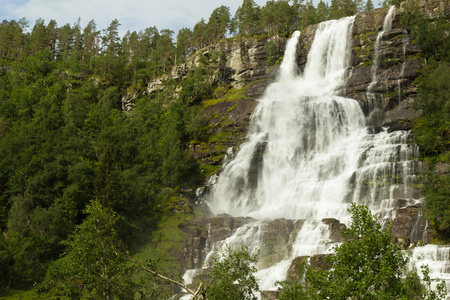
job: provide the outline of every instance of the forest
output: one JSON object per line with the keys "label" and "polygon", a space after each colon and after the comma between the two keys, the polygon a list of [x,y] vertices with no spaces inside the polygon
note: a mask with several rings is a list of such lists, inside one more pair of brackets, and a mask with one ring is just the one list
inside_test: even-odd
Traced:
{"label": "forest", "polygon": [[[187,150],[190,141],[203,141],[208,136],[208,120],[202,113],[202,101],[212,98],[219,84],[206,80],[220,64],[220,57],[209,67],[200,67],[183,79],[179,94],[175,83],[166,83],[163,91],[150,95],[143,93],[149,81],[162,75],[200,49],[224,39],[243,39],[256,36],[280,36],[286,39],[292,32],[323,21],[352,15],[375,8],[371,0],[332,0],[330,5],[321,0],[315,8],[311,0],[277,1],[271,0],[261,7],[252,0],[244,0],[233,17],[227,6],[220,6],[212,12],[208,20],[202,19],[192,28],[183,28],[176,35],[172,30],[150,27],[138,32],[128,32],[122,37],[118,34],[119,20],[113,20],[107,29],[98,29],[93,19],[82,29],[80,23],[59,25],[53,20],[38,19],[32,27],[26,19],[4,20],[0,23],[0,232],[0,296],[8,296],[19,290],[51,292],[73,298],[125,298],[140,291],[143,299],[157,299],[158,287],[168,285],[149,276],[152,288],[138,280],[127,256],[147,242],[146,236],[156,229],[159,221],[176,210],[193,213],[180,194],[188,194],[203,184],[207,174]],[[402,22],[415,38],[428,62],[417,82],[419,96],[414,106],[422,111],[422,116],[415,121],[413,131],[429,169],[420,182],[427,200],[427,213],[439,241],[450,241],[450,180],[447,172],[435,172],[436,165],[450,163],[450,55],[449,22],[444,18],[431,22],[413,6],[402,17]],[[140,92],[132,112],[123,112],[121,100],[123,95],[133,91]],[[91,263],[103,257],[107,260],[102,267]],[[98,284],[108,285],[107,293],[101,294]],[[398,5],[400,1],[392,0],[383,5]],[[92,276],[101,276],[105,280],[100,284]],[[156,269],[158,261],[147,262]]]}

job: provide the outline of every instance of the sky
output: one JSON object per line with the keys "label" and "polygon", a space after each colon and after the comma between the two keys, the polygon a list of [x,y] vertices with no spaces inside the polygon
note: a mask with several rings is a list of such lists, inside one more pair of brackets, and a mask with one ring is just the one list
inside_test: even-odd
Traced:
{"label": "sky", "polygon": [[[203,18],[207,21],[213,10],[222,5],[229,6],[232,16],[243,1],[241,0],[120,0],[0,0],[0,22],[4,20],[18,20],[25,16],[31,29],[38,18],[44,19],[46,25],[52,19],[56,21],[59,27],[68,23],[72,25],[76,23],[79,17],[81,20],[80,24],[83,28],[90,20],[94,20],[98,29],[106,29],[114,19],[118,19],[120,24],[119,31],[122,36],[128,30],[138,32],[152,26],[156,26],[158,30],[165,29],[171,29],[177,34],[179,30],[185,27],[193,29],[194,25]],[[265,5],[268,0],[254,0],[259,6]]]}

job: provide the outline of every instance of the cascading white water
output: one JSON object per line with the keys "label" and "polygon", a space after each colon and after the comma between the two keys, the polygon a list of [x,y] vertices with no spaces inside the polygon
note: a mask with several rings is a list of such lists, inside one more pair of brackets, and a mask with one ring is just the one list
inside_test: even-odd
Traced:
{"label": "cascading white water", "polygon": [[374,55],[372,69],[372,79],[367,91],[368,93],[372,93],[374,85],[377,83],[377,72],[379,64],[380,47],[381,41],[382,38],[385,32],[392,29],[392,18],[395,7],[396,6],[391,6],[384,20],[383,25],[382,31],[381,31],[377,34],[376,41],[374,47]]}
{"label": "cascading white water", "polygon": [[400,75],[397,81],[398,95],[398,104],[400,104],[402,100],[401,85],[401,80],[402,80],[404,76],[404,72],[406,63],[406,48],[409,43],[409,39],[406,34],[407,34],[407,30],[405,28],[403,31],[404,36],[405,36],[402,41],[403,43],[402,51],[403,55],[403,62],[401,68]]}
{"label": "cascading white water", "polygon": [[[298,33],[288,42],[285,58],[281,66],[280,80],[269,87],[253,115],[253,125],[247,142],[242,145],[234,160],[230,161],[221,173],[211,196],[210,207],[214,213],[226,213],[236,216],[249,216],[260,219],[268,218],[319,219],[340,213],[345,213],[346,209],[338,199],[344,199],[347,179],[355,170],[357,163],[354,158],[358,155],[358,143],[366,134],[362,110],[356,101],[334,95],[344,84],[346,70],[349,65],[350,29],[353,23],[353,17],[337,21],[326,22],[319,25],[303,76],[298,76],[294,70],[298,37]],[[261,155],[263,163],[261,168],[255,170],[255,155]],[[249,173],[254,173],[253,179],[248,177]],[[301,199],[302,205],[297,205]]]}
{"label": "cascading white water", "polygon": [[377,73],[379,64],[380,56],[380,51],[381,41],[385,32],[392,29],[392,20],[395,6],[391,6],[388,12],[385,17],[382,30],[377,35],[374,47],[374,52],[372,68],[371,73],[371,82],[368,87],[366,92],[366,96],[370,112],[368,118],[367,117],[368,122],[373,122],[377,117],[380,111],[377,99],[377,95],[374,93],[374,89],[377,83]]}
{"label": "cascading white water", "polygon": [[261,267],[259,272],[260,286],[263,290],[274,289],[274,283],[285,278],[290,262],[298,256],[326,253],[332,244],[329,227],[321,220],[325,218],[335,218],[346,224],[350,218],[347,209],[350,202],[369,205],[372,210],[387,219],[393,216],[397,198],[410,203],[421,202],[410,185],[421,165],[417,160],[418,150],[410,141],[409,132],[397,132],[389,133],[383,129],[376,133],[370,132],[366,126],[364,113],[357,101],[336,95],[344,85],[347,71],[350,66],[351,31],[354,17],[325,22],[318,25],[304,72],[300,76],[296,65],[298,32],[288,41],[278,80],[268,87],[252,117],[252,125],[246,141],[241,146],[235,157],[225,164],[209,196],[208,202],[213,214],[225,213],[234,216],[249,216],[259,220],[242,226],[232,236],[209,247],[213,252],[222,249],[227,245],[231,247],[248,246],[251,251],[264,246],[264,232],[273,220],[281,218],[295,220],[296,228],[289,238],[289,250],[274,261]]}
{"label": "cascading white water", "polygon": [[[427,265],[429,269],[430,273],[430,278],[433,280],[439,280],[432,283],[432,287],[435,288],[437,284],[437,282],[442,280],[444,281],[448,292],[450,289],[450,247],[446,246],[434,245],[426,245],[422,247],[417,247],[412,250],[412,254],[410,256],[409,268],[416,271],[420,276],[422,275],[420,271],[422,265]],[[446,299],[450,298],[448,294]]]}

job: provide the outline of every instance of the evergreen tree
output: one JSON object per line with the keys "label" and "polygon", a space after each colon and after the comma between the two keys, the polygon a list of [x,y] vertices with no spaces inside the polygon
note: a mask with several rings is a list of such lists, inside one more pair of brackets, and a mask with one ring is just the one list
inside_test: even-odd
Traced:
{"label": "evergreen tree", "polygon": [[178,33],[177,37],[176,48],[176,63],[184,62],[187,58],[192,52],[193,48],[193,32],[188,28],[182,28]]}
{"label": "evergreen tree", "polygon": [[324,3],[322,0],[318,3],[316,12],[317,14],[317,20],[318,22],[322,22],[328,20],[329,16],[329,8],[327,3]]}
{"label": "evergreen tree", "polygon": [[205,33],[207,29],[207,25],[204,19],[203,18],[198,22],[195,24],[193,31],[193,35],[194,45],[196,50],[203,48],[206,44]]}
{"label": "evergreen tree", "polygon": [[367,11],[373,10],[374,8],[374,6],[372,0],[367,0],[364,10]]}
{"label": "evergreen tree", "polygon": [[207,24],[207,29],[208,43],[212,43],[220,40],[226,37],[227,33],[230,29],[231,17],[228,7],[222,5],[214,10],[211,15]]}
{"label": "evergreen tree", "polygon": [[235,18],[237,21],[237,27],[240,35],[249,35],[256,34],[259,28],[260,12],[260,7],[252,0],[243,0],[242,6],[239,6],[236,12]]}

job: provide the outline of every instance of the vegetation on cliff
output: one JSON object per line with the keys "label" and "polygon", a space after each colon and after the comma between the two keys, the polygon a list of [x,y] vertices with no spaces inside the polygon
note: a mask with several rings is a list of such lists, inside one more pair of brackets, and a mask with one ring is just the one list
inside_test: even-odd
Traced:
{"label": "vegetation on cliff", "polygon": [[[416,109],[422,112],[420,117],[415,120],[413,130],[416,142],[420,147],[421,154],[427,163],[430,171],[423,178],[424,185],[423,194],[427,197],[426,211],[439,241],[450,241],[450,146],[450,40],[449,36],[450,30],[450,23],[447,16],[439,16],[431,22],[428,16],[420,11],[417,2],[407,0],[404,4],[404,10],[401,20],[404,26],[408,29],[419,46],[426,60],[426,64],[421,75],[414,81],[418,88],[417,99],[414,104]],[[436,168],[440,165],[443,170],[436,172]]]}

